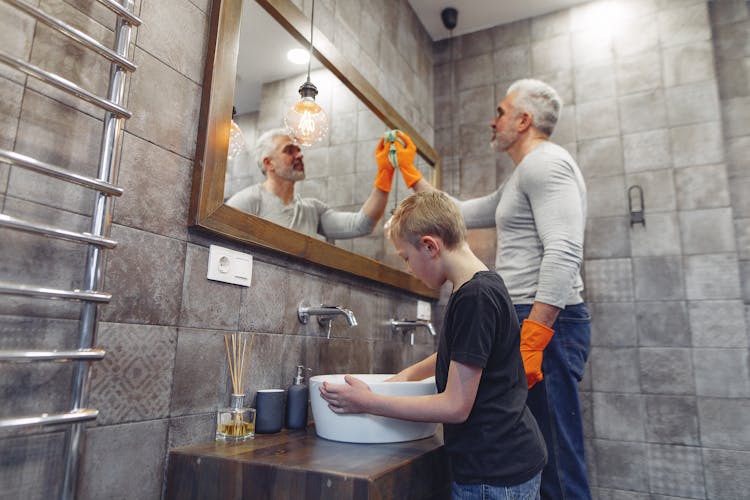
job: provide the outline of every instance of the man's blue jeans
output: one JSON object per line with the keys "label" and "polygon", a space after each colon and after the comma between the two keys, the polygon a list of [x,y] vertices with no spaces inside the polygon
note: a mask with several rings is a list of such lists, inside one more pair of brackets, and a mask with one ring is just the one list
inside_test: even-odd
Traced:
{"label": "man's blue jeans", "polygon": [[452,489],[452,496],[453,500],[539,500],[539,496],[540,474],[536,474],[531,480],[521,484],[507,487],[503,486],[494,486],[486,484],[470,484],[464,485],[453,482]]}
{"label": "man's blue jeans", "polygon": [[[583,303],[566,307],[560,314],[552,327],[555,332],[543,355],[542,370],[544,379],[529,390],[527,405],[536,419],[545,440],[548,452],[548,462],[542,473],[541,498],[559,500],[584,500],[591,499],[585,464],[582,420],[578,386],[583,376],[585,363],[590,350],[590,317],[587,307]],[[531,305],[515,305],[520,323],[530,314]]]}

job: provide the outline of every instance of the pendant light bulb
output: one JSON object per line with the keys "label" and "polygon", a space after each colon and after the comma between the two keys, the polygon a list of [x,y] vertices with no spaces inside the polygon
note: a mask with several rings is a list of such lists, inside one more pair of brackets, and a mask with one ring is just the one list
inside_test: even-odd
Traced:
{"label": "pendant light bulb", "polygon": [[239,156],[242,152],[246,150],[246,146],[244,136],[241,129],[233,119],[236,114],[236,110],[233,108],[232,118],[230,121],[230,133],[227,159],[230,160]]}
{"label": "pendant light bulb", "polygon": [[315,98],[318,93],[316,86],[310,80],[310,66],[313,53],[314,16],[315,0],[313,0],[310,21],[310,41],[307,74],[307,80],[299,87],[300,100],[285,112],[284,122],[290,136],[301,146],[309,146],[324,139],[328,133],[328,117],[322,107],[315,102]]}
{"label": "pendant light bulb", "polygon": [[314,99],[318,92],[316,87],[309,80],[300,87],[299,91],[301,98],[297,103],[287,110],[284,120],[287,129],[289,133],[298,144],[302,146],[309,146],[324,139],[327,135],[328,131],[328,119],[327,115],[321,106],[316,103]]}

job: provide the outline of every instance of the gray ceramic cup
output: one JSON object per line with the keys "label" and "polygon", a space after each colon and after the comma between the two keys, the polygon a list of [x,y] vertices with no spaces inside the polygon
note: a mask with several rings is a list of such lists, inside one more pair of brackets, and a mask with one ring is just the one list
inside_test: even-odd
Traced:
{"label": "gray ceramic cup", "polygon": [[256,412],[255,432],[259,434],[269,434],[278,432],[282,429],[284,418],[284,409],[285,391],[282,389],[263,389],[257,391],[255,404]]}

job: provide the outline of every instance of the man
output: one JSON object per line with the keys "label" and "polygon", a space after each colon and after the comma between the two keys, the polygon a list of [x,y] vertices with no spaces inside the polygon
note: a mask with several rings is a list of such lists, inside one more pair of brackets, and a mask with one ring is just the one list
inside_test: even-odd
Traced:
{"label": "man", "polygon": [[374,189],[358,212],[345,212],[332,209],[323,201],[313,198],[303,198],[295,192],[295,183],[305,178],[303,155],[299,147],[284,129],[272,129],[259,137],[255,149],[257,163],[265,177],[265,181],[245,188],[228,199],[227,205],[278,224],[312,236],[320,235],[328,239],[346,239],[370,234],[382,216],[386,207],[394,170],[387,159],[387,149],[381,140],[376,151],[378,167]]}
{"label": "man", "polygon": [[[508,153],[516,166],[507,181],[494,192],[484,197],[456,202],[464,216],[468,228],[497,226],[496,270],[505,281],[521,324],[521,348],[529,389],[527,404],[536,418],[546,441],[549,459],[542,476],[541,498],[582,500],[591,498],[585,467],[581,410],[578,389],[590,348],[590,318],[582,297],[583,283],[580,272],[583,258],[583,243],[586,214],[586,188],[579,168],[569,153],[549,140],[559,117],[562,102],[556,91],[542,81],[526,79],[513,82],[497,109],[497,115],[490,124],[493,132],[491,144],[495,151]],[[406,137],[404,146],[396,145],[400,169],[408,186],[418,192],[432,188],[413,166],[414,145]]]}

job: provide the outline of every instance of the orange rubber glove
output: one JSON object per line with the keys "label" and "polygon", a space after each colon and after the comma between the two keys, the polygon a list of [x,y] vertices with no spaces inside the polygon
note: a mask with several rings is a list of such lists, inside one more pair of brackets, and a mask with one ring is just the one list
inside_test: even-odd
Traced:
{"label": "orange rubber glove", "polygon": [[520,349],[525,370],[529,389],[535,384],[543,379],[542,367],[543,355],[543,351],[550,341],[554,333],[554,330],[542,324],[527,318],[522,322]]}
{"label": "orange rubber glove", "polygon": [[389,193],[391,189],[395,169],[389,160],[388,153],[389,146],[387,146],[382,138],[381,138],[375,150],[375,157],[378,168],[374,184],[374,186],[384,192]]}
{"label": "orange rubber glove", "polygon": [[423,176],[421,172],[414,166],[414,162],[416,155],[416,147],[408,135],[399,131],[395,134],[402,140],[404,144],[399,141],[395,141],[399,169],[403,177],[407,187],[410,188],[420,180]]}

